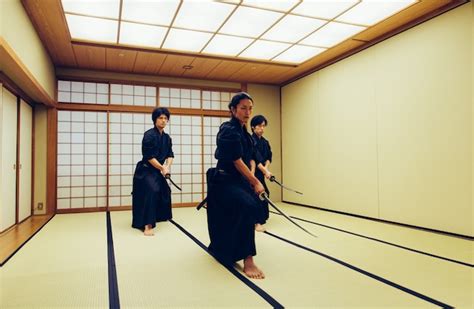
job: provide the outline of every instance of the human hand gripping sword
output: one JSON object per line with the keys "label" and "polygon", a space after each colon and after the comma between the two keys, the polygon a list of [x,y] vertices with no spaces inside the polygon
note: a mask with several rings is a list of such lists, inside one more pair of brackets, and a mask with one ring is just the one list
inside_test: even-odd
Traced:
{"label": "human hand gripping sword", "polygon": [[169,173],[165,175],[165,179],[169,180],[173,185],[174,186],[180,191],[182,191],[182,190],[171,178],[171,173],[170,175]]}
{"label": "human hand gripping sword", "polygon": [[259,196],[260,200],[264,201],[264,200],[268,202],[275,210],[283,216],[289,221],[308,234],[316,238],[318,237],[297,223],[293,220],[276,206],[269,198],[269,197],[266,192],[262,192]]}
{"label": "human hand gripping sword", "polygon": [[276,180],[275,176],[271,176],[269,180],[272,182],[274,182],[280,186],[281,187],[287,190],[294,192],[298,194],[303,195],[303,193],[293,189],[287,187],[278,181]]}

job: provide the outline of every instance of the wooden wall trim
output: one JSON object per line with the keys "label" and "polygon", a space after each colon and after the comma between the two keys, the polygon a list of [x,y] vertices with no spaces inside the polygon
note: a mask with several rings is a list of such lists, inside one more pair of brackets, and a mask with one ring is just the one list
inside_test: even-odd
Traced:
{"label": "wooden wall trim", "polygon": [[49,95],[25,65],[16,54],[15,52],[4,39],[0,35],[0,58],[2,61],[2,70],[11,78],[16,81],[17,84],[21,82],[21,84],[25,85],[29,90],[30,96],[36,101],[45,104],[46,106],[50,106],[54,107],[56,104],[55,100],[49,96]]}
{"label": "wooden wall trim", "polygon": [[47,173],[46,180],[47,184],[46,201],[47,199],[46,208],[46,214],[54,214],[56,210],[57,176],[57,133],[57,109],[51,108],[47,110]]}

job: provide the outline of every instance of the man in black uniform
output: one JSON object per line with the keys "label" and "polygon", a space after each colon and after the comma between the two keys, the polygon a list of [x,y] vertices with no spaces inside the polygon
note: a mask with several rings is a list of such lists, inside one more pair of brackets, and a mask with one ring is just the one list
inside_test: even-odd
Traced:
{"label": "man in black uniform", "polygon": [[168,220],[172,218],[171,205],[171,190],[165,178],[165,174],[169,174],[174,155],[172,149],[172,142],[170,137],[164,130],[170,118],[170,112],[165,108],[156,108],[152,114],[152,118],[154,127],[145,132],[142,142],[142,151],[143,159],[137,163],[133,180],[132,223],[132,227],[142,230],[146,236],[150,236],[154,235],[153,230],[156,226],[156,222]]}
{"label": "man in black uniform", "polygon": [[[262,115],[257,115],[252,118],[251,122],[252,136],[255,148],[255,158],[256,162],[255,175],[257,179],[261,182],[265,189],[265,191],[269,196],[269,190],[264,179],[270,179],[273,174],[269,171],[269,167],[272,160],[272,151],[269,142],[263,136],[265,129],[268,124],[267,119]],[[269,217],[269,211],[268,202],[262,200],[262,207],[257,220],[256,231],[264,231],[263,225]]]}
{"label": "man in black uniform", "polygon": [[246,93],[242,92],[235,95],[229,104],[229,108],[232,114],[231,120],[222,124],[217,135],[217,147],[215,156],[218,161],[216,168],[212,168],[207,171],[208,187],[207,214],[209,235],[211,242],[208,250],[220,261],[225,265],[230,265],[240,260],[244,260],[244,272],[249,278],[264,279],[264,274],[254,263],[253,258],[256,254],[255,237],[256,210],[261,206],[257,195],[264,192],[264,187],[249,169],[254,165],[254,152],[252,139],[246,128],[246,124],[250,117],[253,106],[253,99]]}

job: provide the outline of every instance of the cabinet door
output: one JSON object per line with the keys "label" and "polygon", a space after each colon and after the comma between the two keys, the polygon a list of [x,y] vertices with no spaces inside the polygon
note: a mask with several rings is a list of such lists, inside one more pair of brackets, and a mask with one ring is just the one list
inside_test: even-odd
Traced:
{"label": "cabinet door", "polygon": [[18,205],[19,209],[18,214],[18,222],[22,221],[31,215],[32,185],[32,138],[33,112],[32,107],[22,100],[21,99],[20,108],[20,137],[19,141],[20,145],[19,156],[19,198]]}
{"label": "cabinet door", "polygon": [[17,126],[17,97],[4,88],[2,88],[2,96],[0,112],[1,121],[0,123],[2,136],[1,137],[1,176],[1,193],[0,216],[0,232],[15,224],[16,212],[16,158]]}

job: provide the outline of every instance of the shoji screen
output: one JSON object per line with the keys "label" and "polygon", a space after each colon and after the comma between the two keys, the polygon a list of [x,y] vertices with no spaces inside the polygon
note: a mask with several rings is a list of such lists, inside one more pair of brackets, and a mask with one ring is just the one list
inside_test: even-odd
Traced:
{"label": "shoji screen", "polygon": [[57,167],[57,209],[101,207],[106,207],[107,185],[107,114],[103,112],[58,111],[58,144]]}
{"label": "shoji screen", "polygon": [[172,200],[173,204],[180,203],[198,203],[202,200],[203,196],[202,136],[202,120],[201,116],[171,115],[168,131],[173,141],[173,149],[175,156],[171,170],[172,178],[176,183],[181,184],[182,192],[172,186]]}
{"label": "shoji screen", "polygon": [[141,148],[141,144],[144,132],[152,127],[152,121],[150,115],[146,114],[118,113],[110,113],[109,155],[109,207],[126,206],[132,206],[132,184],[136,163],[142,159]]}
{"label": "shoji screen", "polygon": [[206,179],[205,174],[208,169],[215,166],[217,162],[214,156],[215,151],[216,147],[216,138],[219,128],[221,124],[229,119],[229,117],[216,117],[205,116],[203,119],[203,142],[204,182],[204,191],[206,194],[207,190]]}

